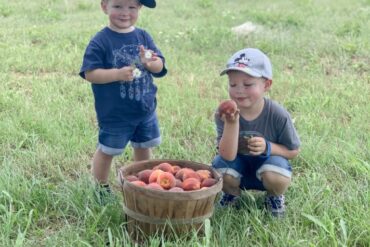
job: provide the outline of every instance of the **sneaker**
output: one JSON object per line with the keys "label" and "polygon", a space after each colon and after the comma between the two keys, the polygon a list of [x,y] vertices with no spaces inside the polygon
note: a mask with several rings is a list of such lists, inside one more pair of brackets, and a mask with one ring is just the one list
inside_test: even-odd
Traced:
{"label": "sneaker", "polygon": [[265,206],[268,211],[273,215],[271,216],[277,217],[279,218],[284,216],[285,212],[285,196],[283,195],[273,196],[275,195],[266,195],[265,200]]}
{"label": "sneaker", "polygon": [[114,195],[109,185],[110,184],[97,184],[96,186],[95,197],[96,201],[102,206],[104,206],[114,201]]}
{"label": "sneaker", "polygon": [[240,197],[238,196],[233,195],[229,194],[223,193],[219,202],[219,205],[222,207],[226,207],[230,206],[232,207],[239,208],[239,201]]}

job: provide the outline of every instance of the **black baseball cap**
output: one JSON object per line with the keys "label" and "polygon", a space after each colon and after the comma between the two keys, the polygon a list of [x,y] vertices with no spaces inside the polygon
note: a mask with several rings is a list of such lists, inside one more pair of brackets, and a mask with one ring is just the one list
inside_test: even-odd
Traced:
{"label": "black baseball cap", "polygon": [[156,3],[155,0],[139,0],[140,3],[145,6],[150,8],[154,8],[156,7]]}

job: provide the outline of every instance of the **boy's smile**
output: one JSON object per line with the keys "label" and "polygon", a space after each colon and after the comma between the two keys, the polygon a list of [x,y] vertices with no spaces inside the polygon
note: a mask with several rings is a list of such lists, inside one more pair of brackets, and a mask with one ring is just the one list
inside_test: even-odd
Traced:
{"label": "boy's smile", "polygon": [[138,13],[141,7],[137,0],[110,0],[106,1],[103,1],[101,6],[104,12],[108,15],[109,19],[109,26],[113,31],[120,32],[128,32],[132,31],[135,24],[138,18]]}

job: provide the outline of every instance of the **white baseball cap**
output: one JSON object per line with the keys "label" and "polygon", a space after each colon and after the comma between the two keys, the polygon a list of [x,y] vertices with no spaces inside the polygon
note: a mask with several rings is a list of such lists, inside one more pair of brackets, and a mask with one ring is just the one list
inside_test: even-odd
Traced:
{"label": "white baseball cap", "polygon": [[252,48],[247,48],[234,53],[228,61],[226,67],[220,74],[221,76],[225,74],[229,71],[234,70],[243,72],[253,77],[261,78],[261,77],[272,80],[272,67],[271,63],[269,59],[263,52],[258,49]]}

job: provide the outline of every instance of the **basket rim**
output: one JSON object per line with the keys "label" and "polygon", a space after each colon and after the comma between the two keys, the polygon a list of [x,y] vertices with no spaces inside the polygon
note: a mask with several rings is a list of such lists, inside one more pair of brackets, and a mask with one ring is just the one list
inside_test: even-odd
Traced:
{"label": "basket rim", "polygon": [[[165,199],[169,197],[167,196],[171,194],[171,198],[178,200],[196,200],[205,198],[218,193],[222,190],[223,182],[222,176],[212,167],[208,165],[201,163],[193,161],[186,160],[164,159],[151,159],[153,160],[148,160],[133,162],[120,168],[119,169],[119,174],[121,181],[122,191],[125,192],[126,190],[135,191],[150,197],[154,196]],[[142,166],[153,167],[156,165],[165,162],[181,166],[184,164],[189,163],[195,166],[209,170],[212,172],[213,176],[218,182],[212,186],[205,189],[192,191],[175,192],[150,189],[143,187],[138,186],[131,183],[125,178],[125,176],[133,174],[138,166]]]}

